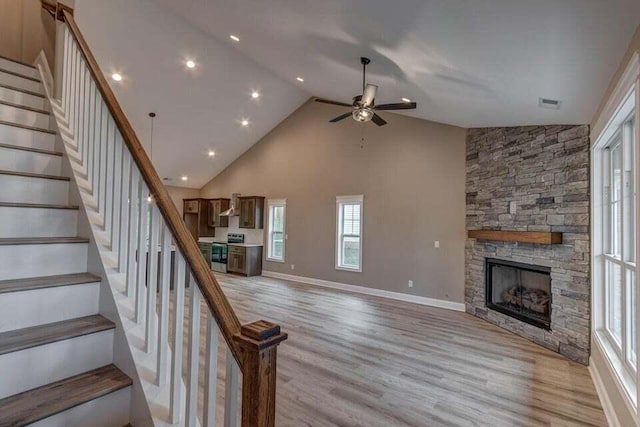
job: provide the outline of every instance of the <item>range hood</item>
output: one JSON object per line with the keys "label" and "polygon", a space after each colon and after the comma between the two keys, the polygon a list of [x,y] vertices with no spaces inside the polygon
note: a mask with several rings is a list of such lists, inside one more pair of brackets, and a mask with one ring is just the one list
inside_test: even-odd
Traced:
{"label": "range hood", "polygon": [[231,208],[219,214],[219,216],[227,217],[238,216],[240,215],[238,204],[238,199],[239,193],[233,193],[231,197],[230,207]]}

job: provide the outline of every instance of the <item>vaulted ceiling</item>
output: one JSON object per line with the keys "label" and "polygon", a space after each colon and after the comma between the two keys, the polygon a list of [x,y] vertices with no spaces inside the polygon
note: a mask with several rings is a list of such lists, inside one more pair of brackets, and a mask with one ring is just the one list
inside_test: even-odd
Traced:
{"label": "vaulted ceiling", "polygon": [[[640,0],[486,0],[482,1],[462,0],[232,0],[83,0],[76,3],[77,19],[104,72],[122,72],[124,81],[111,84],[135,128],[150,152],[150,111],[155,111],[153,162],[170,185],[201,187],[260,139],[312,95],[349,102],[361,89],[360,55],[371,57],[368,82],[379,85],[377,103],[399,102],[404,96],[418,103],[418,109],[404,114],[465,127],[561,123],[589,123],[640,19]],[[538,108],[539,97],[561,100],[560,110]],[[185,68],[187,58],[195,61],[194,69]],[[229,39],[230,33],[239,36],[240,42]],[[257,99],[250,96],[254,90],[261,94]],[[335,116],[345,110],[335,106]]]}

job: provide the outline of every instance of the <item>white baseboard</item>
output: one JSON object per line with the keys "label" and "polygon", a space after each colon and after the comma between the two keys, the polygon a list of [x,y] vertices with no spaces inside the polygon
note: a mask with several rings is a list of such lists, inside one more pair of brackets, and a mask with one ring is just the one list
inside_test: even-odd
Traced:
{"label": "white baseboard", "polygon": [[371,288],[318,279],[263,270],[262,275],[266,277],[270,277],[313,285],[328,288],[350,292],[381,297],[396,300],[457,311],[465,312],[465,304],[451,301],[430,298]]}
{"label": "white baseboard", "polygon": [[590,357],[588,371],[589,369],[590,374],[607,420],[610,427],[622,427],[618,419],[612,403],[610,399],[605,386],[603,382],[598,368]]}

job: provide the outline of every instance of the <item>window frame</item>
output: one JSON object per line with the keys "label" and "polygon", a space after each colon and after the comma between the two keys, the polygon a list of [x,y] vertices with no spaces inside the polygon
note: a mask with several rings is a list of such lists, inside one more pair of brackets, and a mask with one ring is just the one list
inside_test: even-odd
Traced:
{"label": "window frame", "polygon": [[[363,269],[363,261],[362,257],[363,249],[363,235],[364,213],[364,195],[352,195],[348,196],[336,196],[336,230],[335,253],[335,270],[354,272],[360,273]],[[343,224],[342,217],[343,207],[347,205],[357,205],[361,206],[360,208],[359,235],[345,235],[343,232]],[[343,247],[342,243],[345,236],[353,236],[359,238],[359,247],[358,266],[354,267],[343,263]]]}
{"label": "window frame", "polygon": [[[267,261],[284,263],[286,255],[286,242],[287,238],[286,229],[286,199],[267,199],[267,248],[266,259]],[[273,227],[273,210],[277,207],[282,207],[283,211],[282,232],[283,236],[282,241],[282,258],[273,255],[273,238],[274,234]]]}

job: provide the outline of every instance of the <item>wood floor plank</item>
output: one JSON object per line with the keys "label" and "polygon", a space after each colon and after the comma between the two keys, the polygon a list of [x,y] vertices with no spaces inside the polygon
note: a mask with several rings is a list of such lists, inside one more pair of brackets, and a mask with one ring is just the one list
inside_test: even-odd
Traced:
{"label": "wood floor plank", "polygon": [[[263,277],[246,278],[215,273],[243,324],[262,318],[278,324],[290,336],[278,349],[278,385],[276,403],[276,426],[349,426],[392,427],[459,426],[606,426],[606,420],[587,368],[489,323],[468,314]],[[222,413],[225,369],[218,369],[218,412]],[[225,363],[225,345],[221,345],[217,363]],[[206,309],[203,305],[201,315],[204,322]],[[203,344],[200,355],[203,361],[205,349]],[[203,391],[204,382],[202,377],[199,384]]]}
{"label": "wood floor plank", "polygon": [[59,381],[0,400],[0,427],[10,426],[14,427],[27,425],[46,418],[79,405],[132,385],[132,380],[114,365],[109,365]]}

